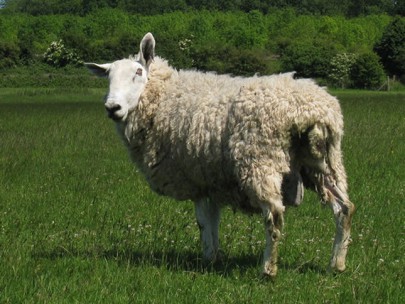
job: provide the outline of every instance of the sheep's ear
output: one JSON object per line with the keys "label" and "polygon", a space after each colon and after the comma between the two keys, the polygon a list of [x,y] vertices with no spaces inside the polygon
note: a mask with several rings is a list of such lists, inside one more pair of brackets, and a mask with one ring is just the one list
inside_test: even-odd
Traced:
{"label": "sheep's ear", "polygon": [[143,38],[140,44],[140,47],[139,60],[142,65],[148,69],[151,62],[153,61],[155,49],[155,40],[152,34],[151,33],[147,33]]}
{"label": "sheep's ear", "polygon": [[91,72],[100,77],[106,77],[108,76],[108,72],[111,65],[112,64],[101,64],[89,63],[85,63],[85,65]]}

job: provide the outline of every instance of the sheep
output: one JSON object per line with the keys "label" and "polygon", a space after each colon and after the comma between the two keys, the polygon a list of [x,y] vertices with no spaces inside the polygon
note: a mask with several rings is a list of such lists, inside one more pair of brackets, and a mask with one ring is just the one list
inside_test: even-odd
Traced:
{"label": "sheep", "polygon": [[347,179],[342,159],[341,142],[343,134],[343,117],[338,100],[309,79],[294,79],[292,73],[269,76],[257,76],[245,78],[172,68],[167,61],[155,55],[155,39],[151,33],[146,33],[140,44],[140,50],[137,56],[105,64],[86,63],[87,67],[97,75],[109,78],[109,90],[105,100],[105,107],[109,117],[115,121],[118,132],[129,151],[130,156],[155,192],[180,200],[192,200],[195,205],[195,213],[200,232],[204,260],[215,262],[219,255],[219,243],[218,234],[221,208],[225,205],[250,213],[261,213],[264,219],[266,243],[263,258],[262,272],[266,276],[275,277],[277,273],[277,250],[283,225],[285,207],[289,205],[300,205],[306,187],[318,193],[322,202],[332,208],[336,224],[336,231],[329,268],[344,272],[354,206],[349,200],[347,192]]}

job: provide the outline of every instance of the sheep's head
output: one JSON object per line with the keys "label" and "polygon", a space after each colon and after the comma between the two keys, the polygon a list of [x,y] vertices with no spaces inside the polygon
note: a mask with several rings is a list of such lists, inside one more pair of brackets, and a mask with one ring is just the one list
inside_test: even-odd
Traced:
{"label": "sheep's head", "polygon": [[125,59],[116,61],[112,63],[103,64],[87,63],[85,64],[92,72],[101,77],[108,77],[109,81],[109,90],[105,99],[105,107],[109,117],[116,121],[125,121],[129,113],[135,110],[138,104],[140,96],[142,93],[148,80],[149,67],[154,57],[155,41],[152,34],[148,33],[143,38],[140,45],[140,51],[137,57],[133,59]]}

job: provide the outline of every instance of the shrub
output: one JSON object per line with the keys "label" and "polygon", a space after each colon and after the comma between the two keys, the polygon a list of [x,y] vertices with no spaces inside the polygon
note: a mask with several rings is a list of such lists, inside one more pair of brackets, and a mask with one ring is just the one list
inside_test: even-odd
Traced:
{"label": "shrub", "polygon": [[337,87],[342,88],[346,88],[350,86],[351,78],[351,70],[353,65],[356,61],[357,56],[355,54],[347,53],[341,53],[336,55],[331,59],[328,76],[328,79],[331,85]]}
{"label": "shrub", "polygon": [[6,42],[4,41],[0,41],[0,69],[2,69],[9,68],[14,66],[18,63],[20,51],[19,48],[15,44]]}
{"label": "shrub", "polygon": [[352,84],[354,88],[367,89],[378,89],[382,85],[385,74],[382,66],[379,61],[379,57],[374,53],[364,53],[366,54],[359,55],[352,67],[351,72],[351,78]]}
{"label": "shrub", "polygon": [[251,76],[255,74],[264,75],[275,73],[280,71],[280,68],[273,55],[261,50],[248,50],[240,49],[230,46],[225,46],[220,44],[215,46],[207,46],[193,51],[191,55],[194,67],[200,70],[207,71],[215,71],[221,74],[231,74],[235,76]]}
{"label": "shrub", "polygon": [[331,45],[321,41],[311,41],[307,40],[303,42],[295,42],[288,44],[282,52],[281,60],[282,60],[283,71],[295,71],[298,77],[319,77],[323,78],[327,77],[330,60],[336,55],[336,50]]}
{"label": "shrub", "polygon": [[67,65],[77,65],[83,63],[76,53],[72,50],[66,48],[61,40],[57,41],[53,41],[49,47],[43,55],[44,61],[48,64],[55,67],[63,67]]}
{"label": "shrub", "polygon": [[15,88],[40,87],[43,88],[67,88],[71,90],[75,88],[105,88],[108,80],[90,75],[85,67],[67,66],[63,68],[53,67],[44,63],[34,63],[29,66],[20,65],[6,70],[0,70],[0,88],[6,88],[4,87]]}

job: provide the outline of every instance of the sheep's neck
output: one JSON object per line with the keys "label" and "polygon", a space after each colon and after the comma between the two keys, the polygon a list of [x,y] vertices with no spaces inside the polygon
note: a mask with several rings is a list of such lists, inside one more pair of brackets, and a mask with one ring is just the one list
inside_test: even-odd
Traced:
{"label": "sheep's neck", "polygon": [[148,84],[147,84],[143,93],[141,94],[138,106],[133,112],[129,114],[127,122],[124,131],[123,137],[129,147],[134,148],[140,148],[144,145],[148,132],[153,126],[155,116],[165,91],[165,80],[156,77],[149,79]]}

